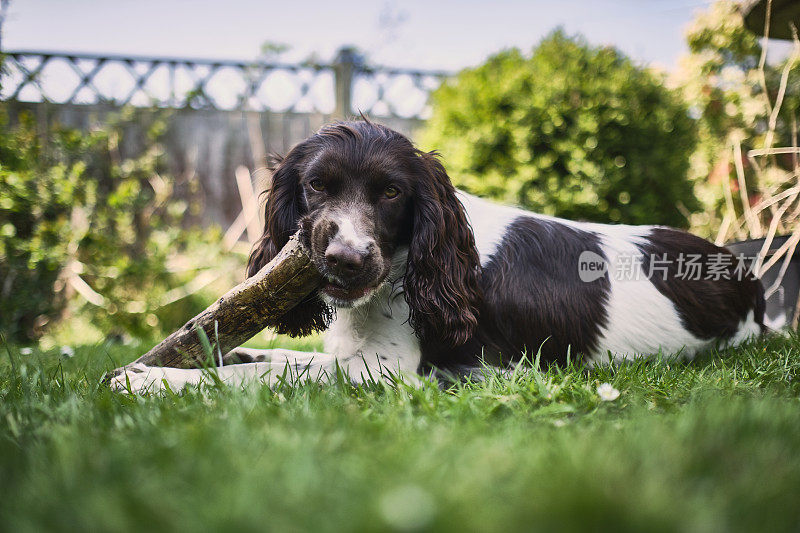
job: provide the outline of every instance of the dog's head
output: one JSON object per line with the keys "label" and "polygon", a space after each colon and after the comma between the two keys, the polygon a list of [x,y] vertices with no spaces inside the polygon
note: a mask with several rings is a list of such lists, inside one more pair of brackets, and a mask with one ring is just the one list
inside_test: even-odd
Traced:
{"label": "dog's head", "polygon": [[283,158],[277,161],[265,208],[265,233],[249,258],[248,275],[252,275],[271,259],[299,228],[325,281],[322,287],[280,319],[279,331],[295,335],[303,335],[326,327],[331,307],[354,307],[367,303],[383,284],[395,282],[391,275],[395,253],[407,248],[403,287],[410,308],[411,322],[420,338],[431,337],[454,345],[463,344],[471,335],[477,323],[479,261],[471,229],[448,176],[434,153],[420,152],[404,135],[368,121],[331,124],[295,147]]}

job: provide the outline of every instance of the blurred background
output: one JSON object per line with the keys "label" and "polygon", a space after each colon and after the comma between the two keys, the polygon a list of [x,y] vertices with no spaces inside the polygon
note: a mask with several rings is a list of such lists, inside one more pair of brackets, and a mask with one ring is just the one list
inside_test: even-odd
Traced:
{"label": "blurred background", "polygon": [[796,324],[800,201],[798,131],[800,96],[800,4],[791,0],[737,1],[658,0],[450,2],[348,1],[335,3],[131,1],[0,0],[0,331],[7,340],[44,347],[112,338],[123,342],[160,337],[175,329],[242,278],[247,254],[262,230],[258,205],[269,185],[268,156],[284,152],[327,122],[362,114],[407,134],[424,149],[438,149],[455,184],[475,194],[557,216],[612,223],[672,225],[753,254],[775,307],[785,310],[784,322]]}

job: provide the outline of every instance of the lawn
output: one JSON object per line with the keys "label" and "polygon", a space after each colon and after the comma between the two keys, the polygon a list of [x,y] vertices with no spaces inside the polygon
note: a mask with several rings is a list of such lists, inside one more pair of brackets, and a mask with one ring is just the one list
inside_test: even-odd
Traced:
{"label": "lawn", "polygon": [[[0,358],[0,529],[17,532],[49,530],[403,531],[426,530],[459,531],[798,531],[800,523],[800,338],[760,340],[739,349],[709,354],[692,363],[642,362],[586,370],[575,366],[524,371],[448,388],[375,385],[357,388],[344,384],[321,386],[314,384],[243,390],[214,387],[143,397],[112,393],[99,383],[103,372],[133,359],[150,346],[113,344],[77,346],[73,357],[4,345]],[[622,393],[614,401],[602,401],[596,389],[607,382]]]}

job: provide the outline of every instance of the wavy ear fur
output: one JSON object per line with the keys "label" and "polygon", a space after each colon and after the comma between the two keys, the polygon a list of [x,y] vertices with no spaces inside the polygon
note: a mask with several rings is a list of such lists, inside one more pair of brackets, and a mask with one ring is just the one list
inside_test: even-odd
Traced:
{"label": "wavy ear fur", "polygon": [[457,346],[462,345],[470,339],[477,325],[478,308],[481,296],[479,282],[480,264],[472,230],[466,218],[465,213],[447,174],[435,153],[418,152],[428,175],[418,180],[414,203],[414,222],[404,286],[406,300],[410,308],[410,321],[417,334],[422,338]]}
{"label": "wavy ear fur", "polygon": [[[276,256],[290,238],[299,228],[304,209],[300,189],[300,170],[305,157],[305,151],[302,144],[293,149],[285,158],[275,157],[274,161],[272,181],[266,200],[264,233],[253,249],[249,258],[247,268],[247,276],[251,277]],[[333,313],[332,309],[323,302],[315,290],[278,320],[277,333],[302,336],[326,329],[330,323]]]}

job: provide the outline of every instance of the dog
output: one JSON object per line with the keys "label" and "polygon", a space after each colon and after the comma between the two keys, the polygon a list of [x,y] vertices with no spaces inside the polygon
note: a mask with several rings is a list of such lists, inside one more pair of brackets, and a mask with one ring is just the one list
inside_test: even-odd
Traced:
{"label": "dog", "polygon": [[[236,385],[254,381],[273,383],[286,372],[322,381],[343,374],[355,383],[381,376],[464,375],[487,364],[508,367],[528,356],[549,363],[616,361],[657,354],[690,358],[709,347],[737,344],[764,331],[764,290],[759,280],[730,252],[688,232],[661,226],[637,226],[574,222],[497,204],[455,189],[436,153],[420,151],[406,136],[369,120],[328,124],[277,161],[265,207],[264,233],[248,260],[250,277],[275,256],[298,229],[325,283],[279,319],[278,332],[298,337],[325,330],[324,353],[238,348],[225,356],[226,365],[217,369],[219,380]],[[204,371],[129,365],[112,380],[117,389],[179,388],[203,381]]]}

